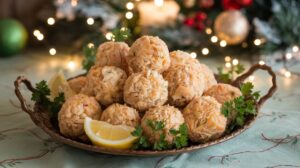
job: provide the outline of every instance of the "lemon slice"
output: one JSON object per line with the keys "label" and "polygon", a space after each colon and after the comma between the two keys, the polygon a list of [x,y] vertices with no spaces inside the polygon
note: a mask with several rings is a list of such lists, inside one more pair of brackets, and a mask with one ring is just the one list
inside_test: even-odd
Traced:
{"label": "lemon slice", "polygon": [[107,147],[117,149],[127,149],[131,148],[134,142],[136,141],[137,137],[132,136],[131,133],[134,129],[133,127],[122,125],[113,125],[106,122],[101,121],[93,120],[90,118],[86,117],[84,123],[84,128],[85,132],[94,145],[105,147]]}
{"label": "lemon slice", "polygon": [[50,99],[52,100],[60,94],[58,93],[64,93],[65,98],[67,99],[72,96],[76,94],[75,91],[72,90],[64,76],[62,72],[59,72],[52,76],[48,83],[49,88],[51,92],[50,95]]}

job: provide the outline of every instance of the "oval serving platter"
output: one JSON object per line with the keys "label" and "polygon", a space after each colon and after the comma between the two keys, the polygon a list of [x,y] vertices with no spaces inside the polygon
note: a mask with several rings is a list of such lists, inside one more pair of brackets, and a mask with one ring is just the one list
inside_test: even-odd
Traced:
{"label": "oval serving platter", "polygon": [[242,75],[236,78],[237,79],[230,84],[239,88],[242,83],[245,80],[257,70],[263,70],[267,71],[272,78],[272,85],[268,91],[266,95],[262,96],[256,105],[257,113],[255,116],[251,116],[247,118],[245,124],[241,127],[235,129],[231,132],[225,134],[219,138],[205,143],[198,144],[194,143],[190,143],[188,147],[177,149],[157,151],[151,150],[122,150],[112,149],[100,147],[85,143],[73,140],[65,137],[59,133],[59,130],[52,125],[48,112],[42,108],[40,104],[35,104],[33,110],[27,103],[20,90],[20,85],[24,83],[29,91],[33,92],[35,89],[29,80],[22,76],[19,76],[14,83],[15,87],[15,92],[21,104],[22,109],[29,114],[33,122],[57,142],[77,148],[84,150],[89,151],[100,153],[116,155],[137,156],[147,156],[170,155],[182,153],[189,152],[197,150],[221,143],[228,140],[233,138],[240,134],[250,127],[257,117],[259,110],[266,100],[270,98],[275,92],[277,87],[276,82],[276,75],[269,66],[264,65],[254,64],[248,71]]}

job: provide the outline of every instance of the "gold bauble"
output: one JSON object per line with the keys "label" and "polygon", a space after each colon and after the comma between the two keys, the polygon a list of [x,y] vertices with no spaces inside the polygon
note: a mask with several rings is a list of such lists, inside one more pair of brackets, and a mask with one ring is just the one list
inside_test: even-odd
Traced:
{"label": "gold bauble", "polygon": [[249,31],[249,24],[247,19],[240,11],[236,10],[228,10],[230,11],[225,11],[220,14],[216,19],[214,25],[214,30],[219,39],[224,40],[226,41],[228,45],[234,45],[238,44],[242,42],[247,38]]}

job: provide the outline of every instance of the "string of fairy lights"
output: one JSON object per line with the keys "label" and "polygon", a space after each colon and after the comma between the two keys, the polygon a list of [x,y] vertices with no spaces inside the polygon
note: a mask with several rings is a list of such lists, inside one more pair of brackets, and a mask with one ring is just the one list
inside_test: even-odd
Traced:
{"label": "string of fairy lights", "polygon": [[[208,27],[203,31],[210,36],[210,42],[223,48],[227,46],[227,42],[218,38],[213,32],[212,28]],[[134,10],[137,5],[141,0],[132,0],[134,1],[127,2],[125,6],[126,7],[126,11],[124,15],[125,19],[130,20],[134,17]],[[225,64],[225,68],[230,68],[235,65],[239,64],[239,60],[236,58],[232,58],[229,56],[224,56]],[[284,56],[285,63],[286,62],[292,59],[294,54],[299,51],[299,47],[295,45],[291,49],[291,51],[287,52]],[[41,42],[45,40],[45,35],[40,29],[35,29],[33,32],[33,36],[39,41]],[[290,78],[293,74],[289,71],[287,66],[284,66],[279,73],[285,77]],[[50,26],[54,26],[58,18],[53,16],[46,19],[46,23]],[[260,38],[256,38],[253,42],[254,45],[257,46],[263,45],[265,43],[265,39]],[[209,56],[210,52],[209,47],[204,47],[200,49],[202,56]],[[90,26],[94,25],[95,21],[93,17],[86,17],[86,24]],[[113,33],[108,31],[109,32],[104,33],[107,40],[114,41],[114,37]],[[53,56],[57,54],[57,49],[54,47],[50,47],[48,50],[49,54]],[[160,7],[164,5],[164,0],[153,0],[154,5]],[[78,4],[78,0],[69,0],[71,6],[75,8]],[[67,66],[73,69],[75,65],[74,61],[71,60]],[[193,58],[197,58],[197,52],[190,52],[190,56]],[[244,48],[246,48],[250,45],[245,42],[240,45]],[[258,63],[262,65],[266,64],[264,60],[259,60]],[[89,43],[87,47],[91,48],[95,47],[93,43]],[[60,4],[65,3],[66,0],[56,0]],[[248,80],[252,81],[256,78],[254,76],[250,76]],[[126,29],[124,26],[120,29]]]}

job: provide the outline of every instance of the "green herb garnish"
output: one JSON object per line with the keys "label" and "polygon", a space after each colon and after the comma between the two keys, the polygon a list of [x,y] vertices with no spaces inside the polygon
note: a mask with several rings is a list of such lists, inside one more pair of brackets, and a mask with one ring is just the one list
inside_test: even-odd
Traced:
{"label": "green herb garnish", "polygon": [[242,96],[238,97],[231,101],[225,102],[221,110],[225,117],[229,117],[231,113],[236,113],[236,117],[230,125],[228,129],[231,131],[232,130],[237,126],[241,126],[244,125],[245,120],[247,116],[251,115],[255,115],[257,113],[256,108],[256,104],[260,95],[259,92],[253,92],[253,88],[254,88],[253,84],[249,82],[242,84],[241,88]]}
{"label": "green herb garnish", "polygon": [[151,146],[150,145],[145,136],[143,136],[142,131],[142,130],[141,126],[137,126],[135,130],[131,133],[132,135],[138,137],[138,139],[133,146],[133,149],[147,149]]}
{"label": "green herb garnish", "polygon": [[231,67],[228,71],[224,72],[222,67],[219,67],[218,70],[218,76],[219,80],[223,83],[229,83],[233,80],[234,76],[240,74],[244,72],[245,70],[244,66],[242,64],[238,64],[236,65],[231,65]]}
{"label": "green herb garnish", "polygon": [[52,102],[48,97],[50,96],[50,89],[49,89],[47,84],[44,80],[36,84],[36,89],[32,94],[31,100],[32,100],[42,105],[42,107],[46,109],[51,113],[51,117],[52,121],[56,123],[57,121],[57,116],[62,106],[65,101],[65,98],[64,93],[59,93],[59,94],[57,97],[56,96]]}
{"label": "green herb garnish", "polygon": [[170,132],[172,134],[175,136],[174,142],[172,143],[174,143],[176,148],[178,149],[184,147],[188,145],[188,129],[186,125],[187,124],[181,124],[179,128],[179,130],[171,129]]}
{"label": "green herb garnish", "polygon": [[159,133],[159,140],[157,141],[152,145],[151,145],[143,134],[142,128],[139,126],[131,133],[132,135],[138,137],[138,141],[134,144],[133,149],[148,149],[152,148],[154,150],[163,150],[172,148],[174,146],[178,149],[184,147],[188,145],[188,132],[187,127],[185,124],[181,124],[178,130],[172,129],[169,130],[170,133],[175,136],[175,138],[172,144],[170,144],[165,140],[166,135],[162,131],[165,127],[165,123],[162,121],[156,121],[146,120],[147,124],[154,132]]}

